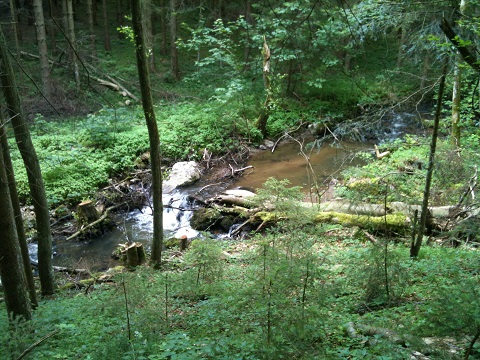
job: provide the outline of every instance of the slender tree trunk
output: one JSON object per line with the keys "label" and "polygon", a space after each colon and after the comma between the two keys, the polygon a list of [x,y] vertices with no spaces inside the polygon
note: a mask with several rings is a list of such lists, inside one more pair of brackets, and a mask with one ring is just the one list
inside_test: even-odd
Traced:
{"label": "slender tree trunk", "polygon": [[461,69],[460,65],[461,59],[460,55],[456,54],[455,58],[454,73],[453,78],[454,76],[452,95],[452,107],[451,130],[451,141],[455,146],[459,147],[460,145],[461,132],[460,127],[460,116],[461,94]]}
{"label": "slender tree trunk", "polygon": [[245,7],[245,20],[247,25],[246,38],[246,42],[244,50],[244,61],[245,65],[244,69],[246,70],[248,69],[248,65],[247,65],[249,60],[251,48],[251,38],[249,32],[250,28],[253,24],[252,8],[250,0],[246,0],[244,1]]}
{"label": "slender tree trunk", "polygon": [[20,250],[17,236],[13,211],[6,172],[3,160],[3,156],[0,156],[0,227],[2,230],[2,236],[0,242],[0,274],[2,282],[7,312],[15,318],[20,317],[26,320],[31,320],[31,308],[30,299],[27,290],[27,285],[24,268],[22,263]]}
{"label": "slender tree trunk", "polygon": [[0,79],[2,84],[2,88],[14,131],[16,142],[26,168],[30,191],[35,212],[38,236],[38,250],[39,272],[42,294],[46,295],[54,293],[55,285],[53,275],[51,259],[52,257],[52,240],[50,228],[50,222],[49,209],[46,197],[45,190],[40,167],[36,152],[31,139],[29,130],[21,105],[18,89],[6,48],[5,38],[0,30]]}
{"label": "slender tree trunk", "polygon": [[161,265],[162,258],[163,236],[163,215],[162,192],[162,181],[161,164],[160,143],[159,134],[152,100],[148,69],[142,19],[141,4],[141,0],[131,0],[132,18],[132,25],[134,33],[136,49],[137,64],[142,97],[142,103],[149,135],[151,160],[152,178],[153,216],[153,236],[150,262],[152,266],[157,267]]}
{"label": "slender tree trunk", "polygon": [[[455,57],[454,78],[452,94],[452,108],[451,131],[451,139],[452,143],[458,147],[460,146],[461,135],[460,124],[461,117],[460,115],[461,93],[461,63],[462,59],[458,51]],[[460,0],[459,11],[461,17],[463,17],[467,8],[468,4],[468,0]]]}
{"label": "slender tree trunk", "polygon": [[25,2],[27,10],[27,23],[29,26],[34,25],[34,21],[33,4],[33,0],[26,0]]}
{"label": "slender tree trunk", "polygon": [[75,32],[72,0],[63,0],[62,5],[62,9],[64,13],[64,18],[63,23],[68,40],[68,50],[67,52],[69,61],[72,67],[75,81],[77,88],[80,86],[80,76],[77,57],[77,50]]}
{"label": "slender tree trunk", "polygon": [[398,47],[397,62],[396,66],[399,70],[402,67],[403,63],[404,52],[405,38],[405,29],[402,27],[400,27],[398,31],[399,46]]}
{"label": "slender tree trunk", "polygon": [[104,21],[104,45],[105,51],[111,51],[111,46],[110,35],[109,31],[108,18],[107,5],[106,0],[102,0],[103,17]]}
{"label": "slender tree trunk", "polygon": [[9,7],[10,5],[10,12],[11,18],[12,30],[14,38],[15,50],[16,56],[18,57],[20,53],[19,41],[20,35],[20,31],[18,25],[16,13],[16,7],[14,1],[15,0],[10,0]]}
{"label": "slender tree trunk", "polygon": [[262,52],[263,58],[263,74],[264,86],[266,94],[266,97],[262,111],[257,121],[256,126],[260,131],[265,138],[266,134],[266,129],[267,123],[270,113],[273,97],[271,86],[270,75],[270,57],[271,55],[269,47],[264,36],[264,40]]}
{"label": "slender tree trunk", "polygon": [[49,100],[51,100],[50,70],[49,64],[45,25],[44,17],[42,0],[34,0],[33,5],[34,9],[37,41],[39,52],[40,69],[42,85],[42,91],[44,96]]}
{"label": "slender tree trunk", "polygon": [[142,16],[144,23],[144,31],[147,53],[147,59],[150,73],[155,73],[156,71],[155,61],[154,40],[153,42],[154,36],[153,23],[152,19],[153,19],[152,5],[150,1],[144,1],[142,4],[142,9],[143,13]]}
{"label": "slender tree trunk", "polygon": [[10,157],[9,146],[7,136],[5,129],[5,123],[2,119],[0,126],[0,145],[4,162],[13,211],[15,222],[17,235],[22,257],[30,298],[31,304],[33,308],[37,308],[38,304],[34,280],[30,260],[26,235],[24,229],[22,216],[14,174],[12,162]]}
{"label": "slender tree trunk", "polygon": [[94,16],[93,5],[93,1],[96,1],[94,0],[87,0],[87,13],[89,29],[90,45],[91,51],[91,55],[93,60],[96,61],[97,57],[96,46],[96,39],[94,25],[94,19],[93,14]]}
{"label": "slender tree trunk", "polygon": [[165,0],[161,0],[160,5],[160,11],[159,15],[160,21],[160,34],[161,38],[160,45],[160,54],[163,55],[167,55],[168,52],[167,47],[167,42],[168,44],[167,37],[168,32],[167,17],[167,6],[165,2]]}
{"label": "slender tree trunk", "polygon": [[446,76],[448,64],[448,58],[446,58],[443,66],[442,75],[440,81],[436,110],[433,133],[430,148],[429,160],[424,191],[420,220],[418,224],[417,235],[416,240],[412,240],[410,251],[410,256],[414,258],[418,257],[418,256],[422,243],[426,225],[428,212],[429,212],[428,207],[431,183],[433,175],[433,171],[435,160],[436,147],[441,111]]}
{"label": "slender tree trunk", "polygon": [[426,87],[428,79],[428,75],[430,68],[430,55],[427,53],[424,57],[422,71],[422,76],[420,85],[420,89],[424,89]]}
{"label": "slender tree trunk", "polygon": [[178,50],[176,45],[177,35],[177,25],[176,0],[170,0],[170,40],[171,56],[171,60],[172,74],[175,80],[180,80],[180,73],[178,57]]}
{"label": "slender tree trunk", "polygon": [[[124,14],[122,10],[122,2],[121,0],[117,0],[116,3],[116,14],[117,24],[117,28],[122,28],[120,27],[124,26]],[[118,39],[123,40],[125,37],[124,33],[121,31],[117,31],[117,33]]]}

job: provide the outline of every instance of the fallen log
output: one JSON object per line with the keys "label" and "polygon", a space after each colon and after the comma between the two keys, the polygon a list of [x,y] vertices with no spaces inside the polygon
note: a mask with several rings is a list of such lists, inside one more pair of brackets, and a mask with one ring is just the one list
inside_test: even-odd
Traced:
{"label": "fallen log", "polygon": [[205,202],[210,203],[218,203],[226,205],[235,205],[243,207],[248,207],[248,203],[256,194],[248,190],[240,189],[233,189],[231,190],[227,190],[222,193],[217,195],[210,199]]}
{"label": "fallen log", "polygon": [[[90,275],[90,272],[86,269],[79,268],[75,268],[56,266],[52,266],[52,269],[57,272],[64,272],[72,274],[79,274],[83,275],[85,274]],[[30,260],[30,263],[33,268],[38,269],[38,262],[34,261],[35,260]]]}
{"label": "fallen log", "polygon": [[383,216],[387,214],[392,212],[392,209],[383,205],[378,204],[362,203],[356,203],[341,199],[338,199],[322,203],[319,206],[320,211],[327,212],[336,212],[343,213],[360,215],[377,216]]}
{"label": "fallen log", "polygon": [[[140,100],[130,92],[123,86],[117,81],[110,76],[105,74],[108,80],[108,81],[95,76],[89,73],[88,76],[91,79],[97,81],[101,85],[109,88],[120,93],[124,97],[128,97],[138,102]],[[39,55],[34,54],[21,51],[21,56],[25,57],[29,57],[35,59],[39,59]],[[90,64],[86,64],[87,67],[93,71],[98,73],[98,70],[91,65]],[[49,64],[60,66],[64,66],[61,64],[53,61],[49,59]]]}
{"label": "fallen log", "polygon": [[387,214],[384,216],[374,216],[350,214],[337,212],[321,212],[316,214],[314,220],[319,223],[331,223],[349,226],[357,226],[363,229],[366,229],[377,232],[385,232],[406,233],[410,231],[410,219],[402,213]]}

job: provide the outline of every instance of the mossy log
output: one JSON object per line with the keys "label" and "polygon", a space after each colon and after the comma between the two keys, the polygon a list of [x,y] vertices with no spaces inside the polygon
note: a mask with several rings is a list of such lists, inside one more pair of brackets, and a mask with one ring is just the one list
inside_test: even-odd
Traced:
{"label": "mossy log", "polygon": [[377,232],[389,232],[404,233],[410,231],[410,219],[402,213],[387,214],[384,216],[374,216],[350,214],[337,212],[320,212],[315,215],[315,221],[319,223],[331,223],[349,226],[355,226]]}
{"label": "mossy log", "polygon": [[319,205],[321,212],[335,212],[351,214],[359,215],[378,216],[383,216],[387,214],[392,212],[391,208],[380,204],[360,203],[356,203],[341,199],[337,199],[339,200],[334,200],[323,203]]}

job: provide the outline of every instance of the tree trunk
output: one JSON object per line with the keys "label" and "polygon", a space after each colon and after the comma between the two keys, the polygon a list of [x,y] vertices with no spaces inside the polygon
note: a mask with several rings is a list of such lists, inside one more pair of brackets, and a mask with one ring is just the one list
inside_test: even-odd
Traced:
{"label": "tree trunk", "polygon": [[148,64],[150,73],[156,73],[155,58],[154,43],[153,38],[154,40],[153,18],[152,5],[150,1],[145,1],[142,6],[144,26],[145,38],[147,53]]}
{"label": "tree trunk", "polygon": [[[461,132],[460,127],[460,121],[461,87],[461,57],[459,53],[455,56],[454,77],[453,87],[452,94],[452,116],[451,141],[455,146],[459,147],[460,145]],[[460,0],[459,13],[462,18],[468,6],[468,0]]]}
{"label": "tree trunk", "polygon": [[30,299],[27,290],[27,285],[24,268],[22,264],[20,251],[9,189],[3,156],[0,156],[0,227],[2,230],[2,236],[0,242],[0,273],[5,299],[6,307],[8,314],[15,318],[21,317],[26,320],[31,320],[31,310]]}
{"label": "tree trunk", "polygon": [[[122,2],[121,0],[117,0],[116,3],[116,14],[117,24],[117,28],[120,28],[124,26],[124,14],[122,10],[121,9]],[[117,33],[118,39],[123,40],[125,37],[124,33],[121,31],[117,31]]]}
{"label": "tree trunk", "polygon": [[17,57],[18,57],[20,53],[19,40],[20,36],[21,38],[20,32],[17,21],[16,11],[16,7],[14,1],[10,0],[9,7],[10,5],[10,11],[12,27],[13,37],[14,35],[15,52]]}
{"label": "tree trunk", "polygon": [[163,55],[167,55],[168,52],[167,47],[167,35],[168,31],[167,16],[167,6],[165,2],[167,2],[165,0],[161,0],[160,5],[160,11],[159,15],[160,21],[160,34],[161,38],[160,45],[160,54]]}
{"label": "tree trunk", "polygon": [[39,50],[40,70],[42,85],[42,91],[44,96],[49,100],[51,100],[50,70],[49,63],[46,36],[45,24],[44,17],[42,0],[34,0],[33,4],[34,8],[36,31],[38,48]]}
{"label": "tree trunk", "polygon": [[132,25],[134,34],[136,49],[137,64],[141,89],[143,107],[149,135],[152,175],[153,218],[153,236],[150,262],[152,266],[159,267],[162,260],[163,234],[163,215],[162,192],[161,153],[160,152],[160,140],[152,99],[146,55],[146,50],[143,29],[141,8],[140,4],[141,0],[131,0],[132,16]]}
{"label": "tree trunk", "polygon": [[78,64],[77,54],[77,50],[75,32],[72,0],[64,0],[62,4],[63,4],[64,17],[64,25],[67,37],[68,43],[68,59],[72,66],[75,81],[77,88],[80,86],[80,76]]}
{"label": "tree trunk", "polygon": [[109,30],[108,22],[108,18],[107,5],[106,0],[102,0],[103,17],[104,21],[104,45],[105,51],[111,51],[111,44]]}
{"label": "tree trunk", "polygon": [[[254,24],[253,23],[252,9],[251,2],[250,0],[245,0],[244,4],[245,8],[245,20],[247,24],[248,28],[249,27]],[[249,68],[248,67],[248,63],[250,55],[251,47],[251,40],[249,31],[247,31],[245,37],[246,35],[246,44],[244,50],[244,55],[245,69]]]}
{"label": "tree trunk", "polygon": [[256,126],[260,131],[265,138],[266,135],[266,127],[267,123],[270,113],[270,109],[272,104],[273,98],[271,87],[270,74],[270,60],[271,52],[264,36],[263,50],[262,48],[263,62],[263,74],[264,86],[266,94],[266,99],[261,113],[257,121]]}
{"label": "tree trunk", "polygon": [[52,240],[50,228],[50,224],[49,209],[46,197],[45,190],[40,167],[36,152],[31,139],[29,129],[21,105],[16,82],[6,48],[5,40],[3,36],[3,32],[0,31],[0,78],[5,99],[13,127],[17,145],[21,154],[27,173],[28,181],[36,218],[38,237],[38,247],[39,273],[42,293],[46,295],[54,292],[55,285],[53,277],[52,265],[51,261],[52,255]]}
{"label": "tree trunk", "polygon": [[422,75],[421,79],[420,88],[422,91],[427,86],[428,76],[428,75],[430,68],[430,56],[427,52],[424,57],[422,71]]}
{"label": "tree trunk", "polygon": [[178,50],[176,45],[177,33],[177,23],[176,4],[176,0],[170,0],[170,37],[171,59],[172,75],[176,81],[180,81],[180,73],[178,57]]}
{"label": "tree trunk", "polygon": [[2,120],[0,127],[0,145],[2,152],[8,184],[15,222],[17,235],[22,257],[24,269],[30,297],[31,304],[33,308],[37,308],[38,304],[33,274],[30,262],[27,240],[24,228],[22,216],[14,174],[12,162],[10,157],[9,146],[7,136],[5,129],[5,121]]}
{"label": "tree trunk", "polygon": [[403,63],[404,52],[405,38],[405,34],[406,32],[404,28],[400,27],[398,30],[398,37],[399,43],[398,47],[397,62],[396,66],[399,70],[402,67]]}
{"label": "tree trunk", "polygon": [[100,216],[94,205],[94,203],[90,200],[86,200],[88,201],[84,201],[78,205],[77,210],[77,218],[78,226],[79,228],[87,225],[99,219],[101,217]]}
{"label": "tree trunk", "polygon": [[93,1],[95,0],[87,0],[87,13],[89,29],[90,45],[91,51],[91,55],[93,60],[96,61],[97,57],[96,48],[96,41],[94,25],[94,20],[93,13],[94,15],[93,6]]}
{"label": "tree trunk", "polygon": [[455,146],[459,147],[460,145],[461,130],[460,129],[460,115],[461,93],[461,66],[460,68],[461,57],[457,54],[455,57],[453,90],[452,91],[452,107],[451,130],[451,141]]}
{"label": "tree trunk", "polygon": [[422,207],[420,219],[418,226],[416,240],[412,239],[412,242],[410,250],[410,256],[415,258],[418,257],[422,243],[427,221],[428,213],[428,206],[431,182],[433,175],[433,169],[435,160],[436,144],[438,135],[438,131],[441,113],[442,101],[445,85],[445,81],[448,64],[448,58],[446,58],[443,66],[442,75],[440,81],[438,97],[436,107],[434,126],[430,148],[429,161],[427,171],[425,186],[423,197]]}

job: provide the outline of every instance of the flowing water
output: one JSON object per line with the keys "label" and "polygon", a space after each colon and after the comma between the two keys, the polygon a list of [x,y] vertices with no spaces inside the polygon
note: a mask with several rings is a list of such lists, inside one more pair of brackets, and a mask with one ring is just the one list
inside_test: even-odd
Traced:
{"label": "flowing water", "polygon": [[[192,212],[188,210],[195,206],[190,199],[189,195],[195,193],[201,189],[203,196],[207,198],[227,188],[242,187],[253,189],[260,188],[269,177],[274,177],[280,180],[288,179],[293,186],[301,186],[307,201],[313,198],[309,194],[315,180],[325,191],[322,199],[312,199],[315,201],[324,201],[333,195],[328,191],[330,180],[340,177],[340,171],[350,166],[358,165],[361,161],[354,155],[361,150],[368,150],[373,152],[372,145],[364,142],[346,142],[324,143],[319,150],[315,147],[308,151],[304,149],[308,146],[301,146],[296,141],[276,146],[275,151],[266,150],[259,151],[250,158],[247,165],[253,167],[244,171],[242,176],[235,183],[215,184],[209,184],[204,180],[192,187],[176,190],[171,194],[163,194],[163,202],[166,206],[163,213],[165,234],[166,238],[186,236],[190,239],[194,238],[199,234],[189,226],[189,222]],[[151,210],[148,206],[141,210],[137,210],[126,213],[117,213],[115,220],[118,225],[114,230],[98,238],[82,242],[74,241],[59,241],[54,244],[55,255],[53,261],[54,265],[74,267],[88,267],[94,270],[103,270],[115,264],[110,255],[118,245],[129,241],[142,242],[148,249],[153,233]],[[394,117],[384,136],[390,138],[401,136],[405,132],[404,117]],[[36,244],[30,244],[32,258],[36,257]],[[207,185],[209,194],[202,192]]]}

